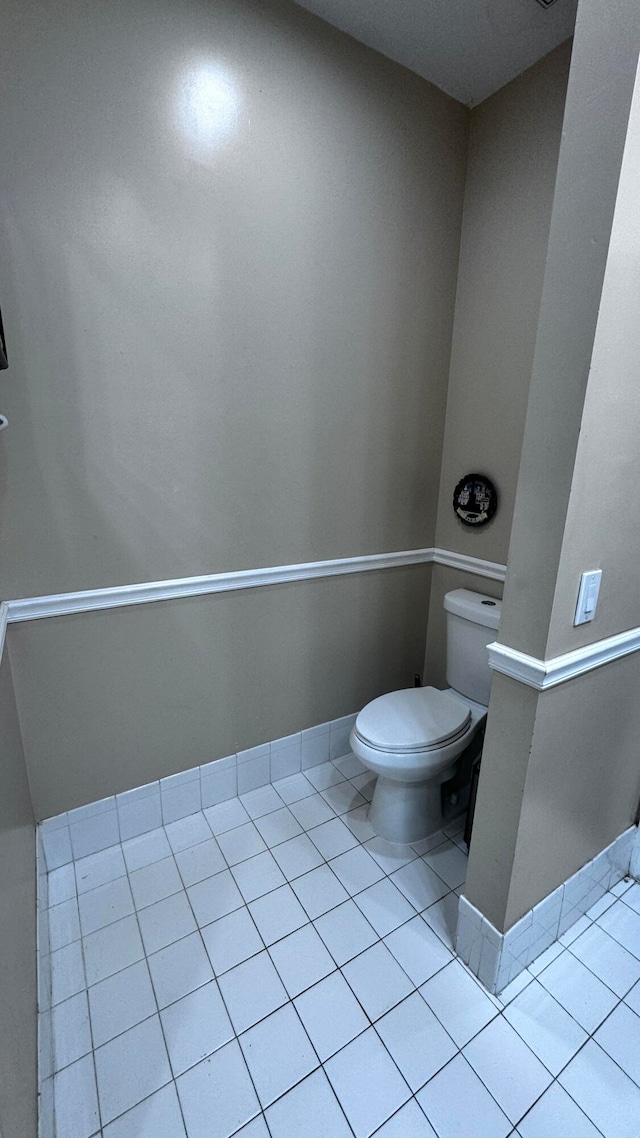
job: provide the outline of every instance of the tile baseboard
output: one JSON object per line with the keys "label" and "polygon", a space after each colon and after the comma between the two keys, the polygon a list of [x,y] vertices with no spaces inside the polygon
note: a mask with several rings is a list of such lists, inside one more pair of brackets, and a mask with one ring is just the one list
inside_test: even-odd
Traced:
{"label": "tile baseboard", "polygon": [[630,866],[629,870],[630,876],[640,882],[640,826],[637,826],[631,853]]}
{"label": "tile baseboard", "polygon": [[226,757],[210,762],[44,820],[38,828],[42,862],[48,872],[119,843],[218,804],[349,753],[349,735],[356,718],[354,713]]}
{"label": "tile baseboard", "polygon": [[[77,860],[180,819],[338,758],[349,752],[349,735],[357,714],[352,714],[202,765],[44,820],[38,827],[38,937],[40,962],[49,960],[47,920],[47,874]],[[498,993],[572,927],[607,891],[628,874],[640,880],[640,829],[634,825],[502,934],[462,895],[459,904],[456,949],[459,956],[490,993]],[[40,1009],[46,1011],[50,1005],[50,978],[42,966],[38,977]],[[46,1057],[49,1045],[46,1034],[41,1040],[41,1069],[47,1071]]]}
{"label": "tile baseboard", "polygon": [[459,902],[456,947],[457,954],[490,993],[498,994],[525,969],[566,933],[606,892],[627,875],[640,876],[640,831],[633,825],[588,863],[528,912],[505,933],[501,933],[462,895]]}

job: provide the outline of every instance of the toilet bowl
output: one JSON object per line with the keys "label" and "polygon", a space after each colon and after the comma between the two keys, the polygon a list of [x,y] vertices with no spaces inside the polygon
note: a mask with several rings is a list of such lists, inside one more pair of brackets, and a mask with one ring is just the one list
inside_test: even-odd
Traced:
{"label": "toilet bowl", "polygon": [[366,706],[357,718],[350,737],[351,749],[364,765],[378,776],[368,817],[376,833],[390,842],[404,844],[420,840],[440,830],[443,825],[441,785],[455,775],[456,762],[486,718],[487,708],[449,689],[445,691],[427,687],[400,690],[383,695]]}
{"label": "toilet bowl", "polygon": [[350,737],[352,750],[364,765],[378,776],[368,818],[376,833],[390,842],[403,844],[420,840],[440,830],[444,824],[441,786],[456,774],[457,761],[486,720],[491,679],[487,649],[499,624],[501,602],[494,598],[460,588],[446,594],[444,600],[447,624],[446,676],[449,686],[445,691],[432,687],[403,689],[380,696],[367,705],[358,715]]}

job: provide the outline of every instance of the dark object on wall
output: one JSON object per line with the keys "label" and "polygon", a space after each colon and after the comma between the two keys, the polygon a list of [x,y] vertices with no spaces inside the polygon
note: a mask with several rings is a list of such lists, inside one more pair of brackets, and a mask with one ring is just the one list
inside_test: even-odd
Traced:
{"label": "dark object on wall", "polygon": [[0,311],[0,370],[8,368],[8,361],[6,349],[6,345],[3,328],[1,310]]}
{"label": "dark object on wall", "polygon": [[477,528],[484,526],[492,519],[496,512],[498,503],[497,492],[494,485],[484,474],[471,473],[464,476],[456,485],[453,496],[453,508],[457,517],[464,525]]}

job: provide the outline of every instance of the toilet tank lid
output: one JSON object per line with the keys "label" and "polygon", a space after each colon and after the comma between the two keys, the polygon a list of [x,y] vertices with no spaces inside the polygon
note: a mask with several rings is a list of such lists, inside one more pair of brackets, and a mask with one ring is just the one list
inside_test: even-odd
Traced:
{"label": "toilet tank lid", "polygon": [[499,626],[502,601],[496,598],[465,589],[458,589],[446,593],[444,599],[445,610],[453,614],[480,625],[497,630]]}

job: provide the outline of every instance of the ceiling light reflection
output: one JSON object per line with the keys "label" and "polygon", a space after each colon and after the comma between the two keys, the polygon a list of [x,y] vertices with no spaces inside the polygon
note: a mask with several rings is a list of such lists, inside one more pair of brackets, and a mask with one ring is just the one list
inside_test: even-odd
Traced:
{"label": "ceiling light reflection", "polygon": [[216,152],[226,146],[239,128],[241,98],[237,85],[231,76],[213,61],[202,61],[183,72],[179,82],[177,104],[179,130],[187,143],[192,157],[199,162],[208,164]]}

